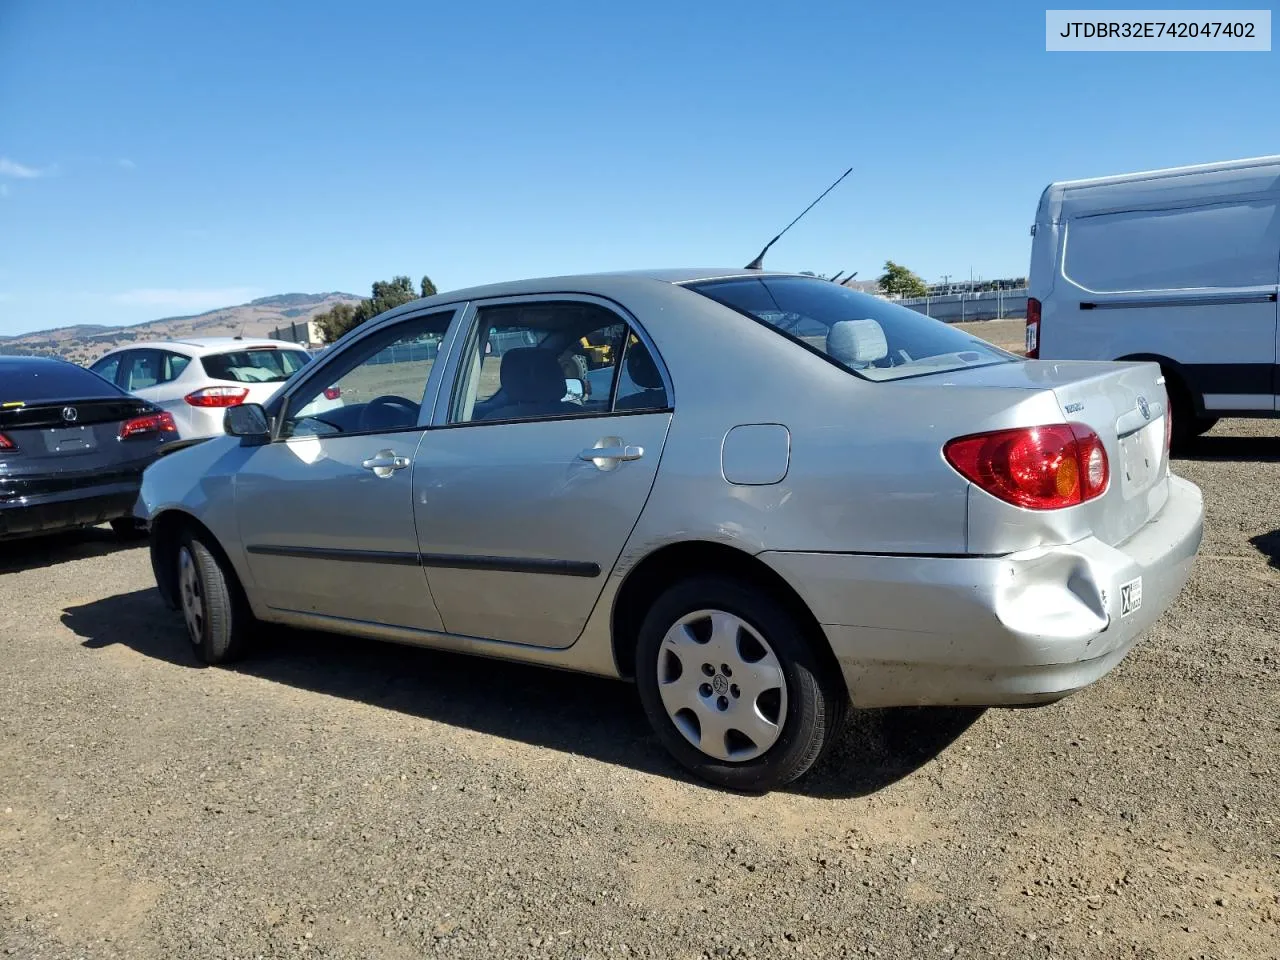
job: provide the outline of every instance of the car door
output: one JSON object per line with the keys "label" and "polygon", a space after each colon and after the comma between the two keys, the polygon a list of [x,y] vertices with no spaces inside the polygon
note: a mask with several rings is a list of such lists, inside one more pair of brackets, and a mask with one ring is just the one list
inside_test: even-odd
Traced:
{"label": "car door", "polygon": [[545,647],[565,647],[575,642],[650,494],[671,420],[670,387],[655,352],[630,319],[609,304],[586,296],[495,301],[473,310],[460,330],[449,376],[437,399],[435,427],[424,438],[414,476],[414,505],[421,556],[447,632]]}
{"label": "car door", "polygon": [[456,311],[450,308],[413,316],[377,330],[329,354],[283,398],[271,442],[256,449],[237,472],[235,502],[240,534],[259,597],[286,619],[353,621],[435,631],[442,627],[419,560],[412,499],[415,454],[421,440],[440,373],[434,361]]}

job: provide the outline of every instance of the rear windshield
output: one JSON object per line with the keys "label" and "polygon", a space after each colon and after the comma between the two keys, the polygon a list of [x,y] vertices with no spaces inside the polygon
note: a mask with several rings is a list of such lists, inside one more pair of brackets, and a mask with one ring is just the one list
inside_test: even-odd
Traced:
{"label": "rear windshield", "polygon": [[86,399],[124,396],[123,391],[91,371],[70,363],[42,361],[30,362],[0,358],[0,410],[6,404],[35,404],[53,400]]}
{"label": "rear windshield", "polygon": [[244,383],[284,382],[312,358],[305,351],[274,348],[251,348],[243,350],[205,356],[200,359],[207,375],[212,379]]}
{"label": "rear windshield", "polygon": [[817,278],[776,276],[761,276],[691,283],[689,288],[767,324],[784,335],[830,358],[865,379],[888,380],[1022,360],[977,338],[908,308]]}

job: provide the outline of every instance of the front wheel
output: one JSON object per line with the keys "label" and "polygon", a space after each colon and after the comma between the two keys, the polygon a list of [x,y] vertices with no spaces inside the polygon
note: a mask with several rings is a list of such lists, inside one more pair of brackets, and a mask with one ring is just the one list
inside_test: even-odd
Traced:
{"label": "front wheel", "polygon": [[253,617],[240,593],[234,571],[224,568],[224,563],[199,537],[187,532],[180,539],[175,559],[179,605],[187,628],[188,636],[201,660],[209,665],[231,661],[242,655],[247,645],[249,632],[253,626]]}
{"label": "front wheel", "polygon": [[806,773],[829,746],[844,721],[848,697],[838,673],[825,665],[814,647],[820,638],[810,637],[785,606],[764,591],[716,576],[690,579],[671,587],[657,599],[642,623],[637,651],[637,684],[644,709],[660,741],[685,768],[702,779],[731,789],[765,791],[782,786]]}

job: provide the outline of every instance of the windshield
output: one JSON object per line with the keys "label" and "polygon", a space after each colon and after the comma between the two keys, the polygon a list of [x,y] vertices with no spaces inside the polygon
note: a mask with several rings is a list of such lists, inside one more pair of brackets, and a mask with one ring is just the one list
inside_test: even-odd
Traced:
{"label": "windshield", "polygon": [[858,375],[871,380],[888,380],[1022,360],[977,338],[909,309],[819,278],[776,276],[760,276],[691,283],[688,288],[763,322],[782,333],[837,362]]}
{"label": "windshield", "polygon": [[303,350],[287,350],[269,347],[265,348],[250,348],[233,352],[204,356],[201,361],[207,375],[212,379],[243,383],[284,382],[312,358]]}

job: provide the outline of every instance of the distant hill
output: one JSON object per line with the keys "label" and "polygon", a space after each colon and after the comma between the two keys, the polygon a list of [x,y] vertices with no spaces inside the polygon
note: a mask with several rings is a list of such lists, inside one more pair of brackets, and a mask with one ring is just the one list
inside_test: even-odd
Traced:
{"label": "distant hill", "polygon": [[0,354],[54,355],[80,363],[89,363],[110,349],[126,343],[197,336],[216,336],[223,335],[266,336],[273,330],[295,321],[304,321],[341,303],[357,303],[363,298],[349,293],[330,292],[314,294],[291,293],[259,298],[245,304],[222,308],[191,316],[165,318],[131,326],[115,327],[93,324],[80,324],[8,337],[0,336]]}

